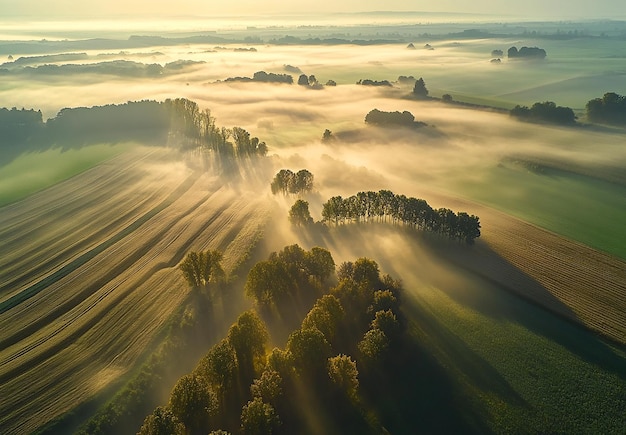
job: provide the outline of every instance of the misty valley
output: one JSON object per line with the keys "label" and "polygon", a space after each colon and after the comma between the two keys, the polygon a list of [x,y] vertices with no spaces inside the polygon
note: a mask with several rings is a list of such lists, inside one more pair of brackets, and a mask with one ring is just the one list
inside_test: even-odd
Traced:
{"label": "misty valley", "polygon": [[1,434],[309,434],[624,433],[626,421],[626,22],[602,20],[508,22],[471,16],[367,13],[319,15],[309,21],[251,19],[94,22],[94,26],[41,21],[36,28],[7,19],[0,40],[0,430]]}

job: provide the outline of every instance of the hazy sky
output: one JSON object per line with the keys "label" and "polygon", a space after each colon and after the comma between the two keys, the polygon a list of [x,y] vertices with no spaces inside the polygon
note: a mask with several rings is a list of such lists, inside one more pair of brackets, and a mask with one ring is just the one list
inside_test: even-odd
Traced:
{"label": "hazy sky", "polygon": [[104,15],[132,14],[138,17],[194,15],[198,16],[275,14],[280,13],[288,14],[369,11],[407,11],[452,12],[490,14],[501,16],[544,18],[556,19],[561,18],[613,18],[626,16],[623,0],[493,0],[350,0],[316,0],[312,2],[295,0],[236,0],[220,1],[198,0],[0,0],[0,16],[28,15],[33,18],[80,17],[98,18]]}

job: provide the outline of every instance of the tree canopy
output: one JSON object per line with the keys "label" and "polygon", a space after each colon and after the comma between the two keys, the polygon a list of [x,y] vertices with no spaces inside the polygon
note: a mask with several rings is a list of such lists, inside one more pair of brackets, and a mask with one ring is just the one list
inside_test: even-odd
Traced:
{"label": "tree canopy", "polygon": [[334,271],[335,264],[329,251],[323,248],[315,247],[310,251],[306,251],[296,244],[287,246],[281,251],[270,254],[269,259],[255,264],[249,272],[245,286],[246,295],[252,298],[261,306],[267,306],[280,303],[286,299],[297,295],[302,287],[310,285],[310,277],[314,277],[320,282],[328,278]]}
{"label": "tree canopy", "polygon": [[596,98],[587,102],[586,107],[586,113],[589,121],[617,125],[626,125],[626,97],[613,92],[609,92],[604,94],[602,98]]}
{"label": "tree canopy", "polygon": [[420,127],[426,125],[422,122],[416,122],[413,114],[408,111],[398,112],[400,111],[390,112],[381,111],[377,109],[373,109],[365,116],[365,123],[367,124],[384,127],[395,127],[399,126],[412,127]]}
{"label": "tree canopy", "polygon": [[219,250],[209,250],[200,252],[189,252],[179,267],[189,286],[193,288],[206,288],[211,283],[216,283],[223,279],[225,274],[221,264],[224,255]]}
{"label": "tree canopy", "polygon": [[534,59],[544,59],[547,54],[545,50],[537,47],[527,47],[525,46],[518,50],[514,45],[508,49],[507,54],[509,58]]}
{"label": "tree canopy", "polygon": [[360,192],[346,199],[340,196],[332,197],[322,206],[322,217],[324,222],[337,224],[349,222],[367,222],[375,220],[385,220],[389,217],[394,222],[402,223],[410,227],[437,233],[472,244],[480,235],[480,225],[478,217],[464,212],[455,213],[451,210],[444,208],[435,210],[424,200],[395,194],[390,191],[382,190],[378,192]]}
{"label": "tree canopy", "polygon": [[273,194],[282,193],[283,195],[292,194],[303,194],[311,191],[313,187],[314,178],[313,174],[306,169],[302,169],[295,173],[288,169],[281,169],[275,176],[271,183],[271,189]]}
{"label": "tree canopy", "polygon": [[313,220],[310,214],[309,209],[309,203],[301,199],[297,199],[291,208],[289,212],[289,220],[293,225],[298,226],[306,226],[312,224]]}
{"label": "tree canopy", "polygon": [[573,110],[568,107],[558,106],[553,102],[547,101],[542,103],[538,102],[533,104],[531,108],[524,106],[517,105],[510,111],[510,115],[519,119],[526,121],[551,123],[555,124],[568,125],[576,124],[576,117]]}
{"label": "tree canopy", "polygon": [[418,78],[420,79],[417,79],[414,85],[413,91],[413,95],[417,97],[417,98],[421,98],[423,99],[428,97],[429,92],[422,77]]}

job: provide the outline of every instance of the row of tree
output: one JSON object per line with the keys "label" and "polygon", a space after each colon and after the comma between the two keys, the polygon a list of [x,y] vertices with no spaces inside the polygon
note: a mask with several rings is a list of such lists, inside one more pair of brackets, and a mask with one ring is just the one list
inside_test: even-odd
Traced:
{"label": "row of tree", "polygon": [[509,58],[536,59],[544,59],[547,54],[545,50],[537,47],[521,47],[518,51],[517,47],[513,46],[508,49],[507,54]]}
{"label": "row of tree", "polygon": [[174,136],[176,142],[185,141],[189,147],[198,147],[212,151],[221,158],[244,158],[254,156],[266,156],[268,149],[266,143],[261,141],[257,137],[253,137],[244,129],[236,126],[231,129],[216,126],[216,121],[209,109],[201,110],[196,102],[182,98],[172,100],[168,99],[163,104],[169,115],[170,136]]}
{"label": "row of tree", "polygon": [[559,124],[562,125],[575,125],[577,117],[571,108],[562,106],[558,106],[553,102],[547,101],[545,102],[536,102],[530,107],[517,105],[510,111],[510,115],[524,121]]}
{"label": "row of tree", "polygon": [[306,291],[314,294],[320,291],[322,285],[333,273],[335,269],[335,264],[329,251],[319,247],[314,247],[310,251],[306,251],[297,245],[291,245],[278,252],[272,253],[268,260],[259,262],[253,266],[249,273],[245,286],[245,294],[254,300],[261,307],[275,306],[280,310],[286,301],[290,303],[295,301]]}
{"label": "row of tree", "polygon": [[626,97],[613,92],[609,92],[604,94],[602,98],[596,98],[587,102],[586,109],[587,118],[589,121],[617,125],[626,125]]}
{"label": "row of tree", "polygon": [[323,222],[336,225],[351,222],[387,221],[389,217],[393,223],[399,223],[419,229],[434,232],[472,244],[476,238],[480,236],[480,223],[478,217],[464,212],[455,212],[446,208],[433,209],[425,200],[395,194],[387,189],[376,192],[372,191],[360,192],[355,195],[345,198],[338,196],[333,197],[323,204],[322,211]]}
{"label": "row of tree", "polygon": [[306,169],[302,169],[295,173],[288,169],[281,169],[274,177],[271,183],[271,190],[273,194],[283,193],[283,195],[292,194],[300,195],[312,191],[313,188],[314,178],[313,174]]}
{"label": "row of tree", "polygon": [[142,101],[91,107],[65,108],[59,111],[57,115],[44,122],[40,111],[10,109],[0,109],[0,147],[3,151],[2,157],[11,157],[25,151],[41,150],[55,146],[71,147],[99,143],[112,143],[130,141],[161,145],[167,143],[176,146],[210,149],[221,157],[236,158],[267,155],[267,145],[238,126],[231,129],[216,126],[215,120],[209,109],[201,110],[197,103],[188,99],[180,98],[162,102],[152,101]]}
{"label": "row of tree", "polygon": [[426,125],[425,123],[417,121],[412,113],[408,111],[398,112],[400,111],[390,112],[381,111],[377,109],[373,109],[365,116],[365,123],[376,126],[385,127],[395,127],[399,126],[408,127],[421,127]]}
{"label": "row of tree", "polygon": [[251,82],[274,83],[293,84],[293,76],[288,74],[276,73],[268,73],[264,71],[258,71],[253,74],[253,77],[231,77],[224,80],[227,82]]}
{"label": "row of tree", "polygon": [[[352,262],[343,263],[337,272],[338,284],[334,287],[324,286],[320,297],[312,304],[298,326],[289,336],[284,349],[276,348],[267,353],[268,328],[254,311],[244,312],[230,328],[226,338],[212,347],[200,361],[192,373],[181,378],[173,389],[167,406],[156,408],[144,421],[139,434],[215,434],[240,433],[246,434],[328,433],[379,433],[384,429],[374,416],[380,413],[365,407],[372,403],[368,385],[380,384],[391,355],[402,348],[403,320],[399,315],[400,283],[387,276],[381,276],[377,263],[365,257]],[[268,261],[280,261],[306,275],[306,252],[296,244],[271,255]],[[281,281],[282,270],[271,272],[268,280]],[[334,272],[334,261],[328,253],[330,275]],[[312,420],[309,410],[310,403],[317,413]],[[405,375],[392,371],[389,375],[395,377]]]}

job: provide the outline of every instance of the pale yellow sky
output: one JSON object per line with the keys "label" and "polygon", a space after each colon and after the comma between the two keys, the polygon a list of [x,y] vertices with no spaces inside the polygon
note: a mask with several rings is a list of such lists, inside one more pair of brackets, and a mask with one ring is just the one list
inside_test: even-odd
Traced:
{"label": "pale yellow sky", "polygon": [[95,18],[117,15],[133,15],[137,17],[172,16],[189,16],[208,17],[217,15],[244,16],[267,14],[296,14],[367,11],[405,11],[454,12],[542,18],[613,18],[626,16],[626,9],[622,0],[526,0],[522,2],[517,0],[436,0],[341,0],[290,1],[278,0],[236,0],[220,1],[194,0],[0,0],[0,15],[8,16],[25,15],[41,19],[64,17],[83,17]]}

